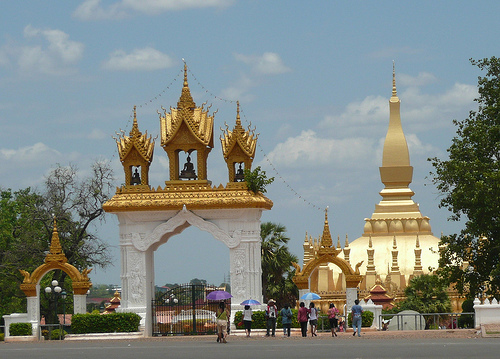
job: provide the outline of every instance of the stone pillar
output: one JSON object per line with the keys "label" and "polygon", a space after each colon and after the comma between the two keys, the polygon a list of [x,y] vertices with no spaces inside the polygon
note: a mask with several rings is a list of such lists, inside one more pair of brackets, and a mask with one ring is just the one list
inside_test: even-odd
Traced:
{"label": "stone pillar", "polygon": [[343,314],[347,316],[349,312],[350,312],[355,300],[358,299],[358,292],[357,288],[346,288],[346,313]]}
{"label": "stone pillar", "polygon": [[84,314],[87,312],[86,305],[87,294],[81,295],[73,294],[74,308],[74,314]]}
{"label": "stone pillar", "polygon": [[151,331],[151,323],[147,324],[147,320],[151,315],[150,310],[148,313],[148,300],[147,293],[150,292],[147,275],[150,268],[147,264],[147,253],[139,251],[127,240],[130,236],[122,236],[121,251],[122,266],[121,267],[122,290],[121,305],[117,311],[122,312],[133,312],[138,314],[142,317],[140,325],[145,332],[145,335],[148,335],[148,327]]}

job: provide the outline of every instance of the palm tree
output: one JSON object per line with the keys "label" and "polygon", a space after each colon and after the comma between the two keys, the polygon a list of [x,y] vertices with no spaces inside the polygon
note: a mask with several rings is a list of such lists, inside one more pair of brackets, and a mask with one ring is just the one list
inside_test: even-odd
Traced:
{"label": "palm tree", "polygon": [[298,298],[298,290],[292,280],[295,270],[291,263],[298,262],[297,257],[289,252],[287,245],[290,239],[286,234],[286,229],[283,225],[270,222],[261,223],[261,257],[262,275],[263,295],[266,302],[272,298],[281,306],[286,303],[292,304]]}

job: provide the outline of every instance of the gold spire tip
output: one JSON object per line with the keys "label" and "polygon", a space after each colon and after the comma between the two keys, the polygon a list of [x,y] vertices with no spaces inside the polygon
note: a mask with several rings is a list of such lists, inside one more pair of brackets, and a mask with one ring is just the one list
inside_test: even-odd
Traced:
{"label": "gold spire tip", "polygon": [[396,85],[395,72],[395,62],[393,59],[393,82],[392,95],[393,97],[397,97]]}

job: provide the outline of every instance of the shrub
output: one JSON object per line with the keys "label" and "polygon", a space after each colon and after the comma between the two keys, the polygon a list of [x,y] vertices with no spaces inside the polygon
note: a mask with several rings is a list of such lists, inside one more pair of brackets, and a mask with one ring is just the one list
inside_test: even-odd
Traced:
{"label": "shrub", "polygon": [[[464,314],[460,316],[458,320],[458,324],[459,328],[473,328],[474,326],[474,315],[468,314],[470,315]],[[474,307],[473,299],[466,299],[462,304],[462,312],[474,312],[474,310],[473,305]]]}
{"label": "shrub", "polygon": [[74,334],[97,333],[129,332],[138,331],[141,317],[135,313],[113,313],[104,315],[96,314],[75,314],[72,318],[72,331]]}
{"label": "shrub", "polygon": [[[362,327],[369,327],[372,325],[374,317],[374,314],[370,311],[363,311],[362,316]],[[352,313],[349,313],[348,316],[348,327],[352,327]]]}
{"label": "shrub", "polygon": [[0,333],[0,341],[4,341],[4,338],[5,334],[4,333]]}
{"label": "shrub", "polygon": [[32,324],[30,323],[11,323],[9,327],[9,331],[11,336],[31,336],[32,334]]}
{"label": "shrub", "polygon": [[64,339],[64,337],[68,334],[66,331],[58,329],[54,329],[51,333],[50,336],[50,340],[55,340]]}

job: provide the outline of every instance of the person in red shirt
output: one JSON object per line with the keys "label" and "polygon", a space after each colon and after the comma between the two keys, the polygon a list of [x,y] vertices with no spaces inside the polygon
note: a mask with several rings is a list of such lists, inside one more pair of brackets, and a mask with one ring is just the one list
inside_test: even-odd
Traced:
{"label": "person in red shirt", "polygon": [[301,328],[302,337],[307,337],[307,333],[308,313],[309,311],[305,306],[304,302],[300,302],[298,311],[297,318],[300,324]]}

